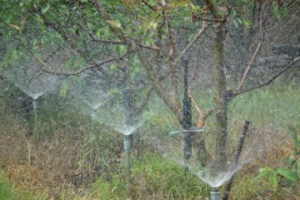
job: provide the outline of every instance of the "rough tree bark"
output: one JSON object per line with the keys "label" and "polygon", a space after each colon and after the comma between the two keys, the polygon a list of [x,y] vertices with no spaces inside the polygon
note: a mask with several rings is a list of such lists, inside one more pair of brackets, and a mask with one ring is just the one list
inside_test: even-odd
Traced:
{"label": "rough tree bark", "polygon": [[221,164],[220,166],[226,162],[226,150],[227,128],[227,105],[228,101],[226,97],[226,83],[224,67],[224,46],[225,34],[224,23],[220,22],[221,23],[216,23],[214,29],[215,33],[214,40],[214,51],[215,59],[216,81],[216,94],[215,96],[216,114],[216,162]]}

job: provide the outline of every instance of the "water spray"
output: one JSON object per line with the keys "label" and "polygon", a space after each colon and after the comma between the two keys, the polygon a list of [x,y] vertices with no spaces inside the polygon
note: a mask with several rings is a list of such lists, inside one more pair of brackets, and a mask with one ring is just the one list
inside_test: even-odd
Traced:
{"label": "water spray", "polygon": [[221,200],[221,196],[218,188],[212,188],[214,189],[210,192],[211,196],[211,200]]}

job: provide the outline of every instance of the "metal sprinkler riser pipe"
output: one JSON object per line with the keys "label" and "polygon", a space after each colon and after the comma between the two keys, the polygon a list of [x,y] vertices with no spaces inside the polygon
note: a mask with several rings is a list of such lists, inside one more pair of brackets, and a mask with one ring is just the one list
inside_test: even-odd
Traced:
{"label": "metal sprinkler riser pipe", "polygon": [[32,105],[33,103],[33,109],[36,110],[38,105],[37,104],[36,100],[33,100]]}
{"label": "metal sprinkler riser pipe", "polygon": [[130,151],[130,140],[129,136],[125,136],[124,141],[124,150],[126,151]]}
{"label": "metal sprinkler riser pipe", "polygon": [[93,122],[96,118],[96,110],[93,109],[91,114]]}
{"label": "metal sprinkler riser pipe", "polygon": [[210,192],[211,196],[211,200],[221,200],[221,196],[219,190],[215,189]]}

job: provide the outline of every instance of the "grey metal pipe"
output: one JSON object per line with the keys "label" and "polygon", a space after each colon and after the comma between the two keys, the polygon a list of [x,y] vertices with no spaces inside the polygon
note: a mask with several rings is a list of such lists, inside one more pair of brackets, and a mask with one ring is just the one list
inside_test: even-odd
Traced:
{"label": "grey metal pipe", "polygon": [[34,133],[37,133],[38,117],[37,112],[38,106],[37,102],[35,99],[32,101],[34,113],[34,120],[35,118],[34,124],[35,122],[34,129]]}
{"label": "grey metal pipe", "polygon": [[125,159],[126,175],[126,181],[128,187],[130,184],[131,169],[130,162],[130,139],[129,135],[126,135],[124,138],[124,143]]}
{"label": "grey metal pipe", "polygon": [[94,133],[94,125],[96,117],[96,111],[97,110],[93,109],[91,115],[91,120],[92,120],[91,124],[92,122],[91,127],[91,135],[95,134]]}
{"label": "grey metal pipe", "polygon": [[94,143],[95,144],[93,140],[94,140],[93,135],[94,137],[94,126],[96,115],[96,111],[97,110],[93,109],[91,115],[91,122],[92,120],[91,124],[90,139],[91,137],[90,144],[90,149],[91,147],[90,154],[90,161],[93,162],[94,162],[95,154],[95,147]]}
{"label": "grey metal pipe", "polygon": [[211,193],[211,200],[221,200],[221,196],[219,190],[216,188],[215,188],[211,191],[210,195]]}

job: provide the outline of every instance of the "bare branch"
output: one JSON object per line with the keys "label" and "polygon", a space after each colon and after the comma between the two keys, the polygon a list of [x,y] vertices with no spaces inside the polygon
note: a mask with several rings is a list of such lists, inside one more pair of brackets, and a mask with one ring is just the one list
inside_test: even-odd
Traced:
{"label": "bare branch", "polygon": [[161,51],[160,47],[156,46],[152,46],[144,45],[140,43],[137,43],[136,45],[142,48],[146,49],[160,52]]}
{"label": "bare branch", "polygon": [[[92,37],[91,41],[96,42],[104,43],[108,44],[119,45],[126,45],[126,43],[122,41],[112,40],[99,39],[92,36],[90,37]],[[142,48],[151,50],[156,51],[160,51],[160,48],[156,46],[150,46],[142,44],[138,42],[134,43],[138,46]]]}
{"label": "bare branch", "polygon": [[53,71],[51,67],[45,63],[42,59],[38,58],[34,53],[35,52],[33,52],[29,49],[27,49],[28,51],[34,58],[35,59],[50,71],[52,72]]}
{"label": "bare branch", "polygon": [[[137,113],[141,113],[144,108],[147,104],[154,89],[155,89],[153,85],[151,85],[148,89],[144,98],[142,102],[138,107],[137,105]],[[163,81],[165,78],[169,76],[168,72],[167,74],[160,76],[158,79],[159,82]]]}
{"label": "bare branch", "polygon": [[118,62],[126,57],[127,53],[125,54],[124,55],[120,57],[112,58],[96,63],[92,65],[90,65],[84,68],[77,71],[68,73],[60,72],[56,72],[44,70],[42,71],[45,73],[57,75],[68,76],[72,76],[77,75],[85,71],[90,70],[94,68],[96,68],[103,65],[114,61]]}
{"label": "bare branch", "polygon": [[183,120],[182,119],[182,114],[180,105],[179,105],[175,103],[174,102],[171,96],[169,96],[165,90],[162,87],[160,83],[159,79],[154,73],[153,67],[152,66],[146,58],[145,52],[141,51],[137,51],[139,58],[145,69],[147,76],[147,77],[151,82],[157,94],[164,102],[176,116],[179,121]]}
{"label": "bare branch", "polygon": [[241,94],[257,89],[261,88],[270,84],[275,80],[281,75],[285,72],[291,68],[299,61],[300,61],[300,57],[298,57],[292,61],[291,62],[290,64],[286,65],[286,67],[285,67],[272,77],[268,80],[263,83],[258,85],[251,88],[246,89],[238,91],[235,91],[233,95],[233,97],[235,97]]}
{"label": "bare branch", "polygon": [[251,69],[251,67],[256,58],[261,47],[262,42],[263,43],[265,36],[262,23],[263,23],[263,20],[261,15],[260,13],[259,20],[259,25],[261,37],[261,39],[257,46],[255,51],[245,71],[241,81],[238,86],[236,90],[240,90],[245,81],[249,74]]}
{"label": "bare branch", "polygon": [[262,42],[261,40],[258,44],[254,53],[245,71],[241,81],[240,82],[236,90],[240,90],[245,81],[249,74],[251,67],[253,63],[256,58],[261,46]]}
{"label": "bare branch", "polygon": [[137,108],[136,111],[138,116],[140,113],[141,113],[147,104],[154,89],[154,87],[152,86],[150,86],[147,91],[145,96],[142,102]]}
{"label": "bare branch", "polygon": [[96,38],[92,35],[90,35],[92,39],[91,40],[91,41],[96,42],[108,44],[121,45],[125,45],[125,43],[123,41],[111,40],[100,39]]}
{"label": "bare branch", "polygon": [[210,22],[222,22],[225,20],[221,19],[212,19],[208,18],[198,17],[198,19],[203,21]]}
{"label": "bare branch", "polygon": [[40,63],[50,71],[53,71],[51,67],[45,62],[41,59],[36,56],[33,51],[28,48],[26,48],[26,47],[21,41],[21,45],[32,55],[34,59],[38,61]]}
{"label": "bare branch", "polygon": [[203,22],[201,29],[199,31],[193,38],[190,42],[185,48],[177,57],[174,62],[175,65],[181,58],[190,48],[200,37],[207,29],[207,27],[208,27],[206,22]]}

